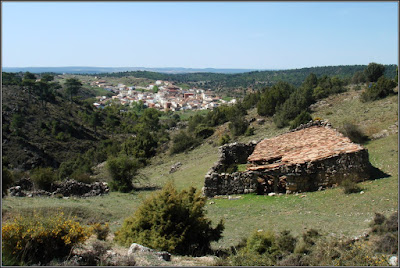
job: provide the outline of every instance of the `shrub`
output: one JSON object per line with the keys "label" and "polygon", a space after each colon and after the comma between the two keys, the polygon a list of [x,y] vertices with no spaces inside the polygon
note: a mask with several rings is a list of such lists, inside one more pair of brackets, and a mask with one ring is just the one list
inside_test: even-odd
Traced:
{"label": "shrub", "polygon": [[6,196],[7,194],[7,189],[12,186],[14,179],[13,180],[13,175],[3,164],[2,171],[2,197]]}
{"label": "shrub", "polygon": [[388,264],[387,257],[383,255],[379,254],[375,254],[366,244],[358,243],[357,244],[351,245],[348,250],[344,250],[340,251],[340,256],[332,261],[334,266],[387,266]]}
{"label": "shrub", "polygon": [[229,258],[230,263],[231,262],[232,266],[272,266],[276,265],[276,259],[267,254],[256,254],[253,252],[249,252],[242,250],[236,255],[234,255]]}
{"label": "shrub", "polygon": [[24,118],[22,114],[16,113],[17,114],[13,114],[11,121],[10,127],[15,131],[16,135],[20,135],[21,133],[21,128],[23,127],[24,123]]}
{"label": "shrub", "polygon": [[290,129],[294,129],[301,125],[301,124],[305,124],[312,120],[311,114],[306,111],[302,111],[293,121],[290,125]]}
{"label": "shrub", "polygon": [[388,79],[383,76],[381,76],[376,83],[370,84],[370,85],[366,90],[366,91],[361,94],[361,101],[364,102],[372,101],[384,98],[392,94],[394,94],[394,90],[392,90],[396,87],[396,83],[392,80]]}
{"label": "shrub", "polygon": [[224,134],[226,135],[221,136],[218,141],[218,144],[221,146],[230,142],[231,139],[229,135],[228,134]]}
{"label": "shrub", "polygon": [[297,239],[290,234],[290,231],[286,230],[284,230],[278,235],[276,239],[276,243],[280,250],[284,252],[294,252],[295,247],[297,242]]}
{"label": "shrub", "polygon": [[345,179],[347,180],[342,181],[341,186],[342,187],[345,194],[357,193],[361,191],[361,188],[353,181],[349,179]]}
{"label": "shrub", "polygon": [[118,157],[113,157],[107,160],[107,167],[111,175],[112,179],[110,185],[110,189],[122,192],[129,192],[133,190],[133,185],[132,183],[134,178],[137,174],[137,170],[139,169],[139,163],[136,159],[134,160],[126,156],[120,156]]}
{"label": "shrub", "polygon": [[246,136],[250,136],[254,135],[254,131],[255,131],[254,127],[248,127],[245,132],[244,135]]}
{"label": "shrub", "polygon": [[90,174],[86,173],[77,173],[79,174],[73,173],[71,177],[75,180],[79,182],[90,184],[94,182],[96,179],[90,176]]}
{"label": "shrub", "polygon": [[55,258],[60,258],[68,256],[73,246],[86,240],[89,236],[90,232],[73,219],[65,218],[62,212],[50,217],[34,213],[33,217],[26,218],[19,216],[11,222],[7,223],[2,226],[2,250],[5,258],[9,263],[14,265],[23,263],[30,264],[45,264]]}
{"label": "shrub", "polygon": [[55,174],[51,168],[44,168],[38,167],[40,168],[35,169],[32,174],[31,177],[32,180],[36,185],[39,189],[44,189],[42,190],[50,191],[54,182],[56,181],[56,177]]}
{"label": "shrub", "polygon": [[254,252],[260,254],[268,253],[270,254],[278,250],[278,249],[275,244],[275,236],[273,232],[269,231],[254,231],[250,236],[247,241],[246,245],[246,249],[251,252]]}
{"label": "shrub", "polygon": [[383,253],[392,254],[396,253],[398,250],[398,214],[394,213],[387,219],[383,214],[379,213],[375,213],[374,218],[370,224],[371,228],[371,232],[377,234],[378,236],[375,241],[374,246],[376,251]]}
{"label": "shrub", "polygon": [[245,117],[234,117],[229,124],[229,130],[231,131],[232,135],[236,137],[244,134],[246,131],[249,125],[249,123],[243,118]]}
{"label": "shrub", "polygon": [[348,137],[352,142],[362,144],[368,141],[368,137],[362,132],[358,126],[351,123],[346,122],[340,131],[343,135]]}
{"label": "shrub", "polygon": [[170,150],[170,154],[174,154],[186,151],[195,147],[199,145],[200,143],[198,140],[186,132],[184,131],[180,131],[177,135],[172,138],[172,140],[173,144]]}
{"label": "shrub", "polygon": [[372,232],[378,232],[378,231],[379,230],[379,232],[382,232],[381,229],[376,229],[373,228],[375,227],[382,226],[385,221],[386,221],[386,217],[383,214],[379,213],[375,213],[375,214],[374,218],[370,224],[370,225],[372,228]]}
{"label": "shrub", "polygon": [[241,248],[238,253],[230,258],[233,266],[270,266],[275,265],[280,252],[276,242],[275,234],[270,231],[255,231],[250,235],[246,241],[245,247]]}
{"label": "shrub", "polygon": [[198,138],[205,139],[211,136],[214,132],[214,128],[206,126],[207,125],[201,124],[197,126],[194,132],[196,137]]}
{"label": "shrub", "polygon": [[94,223],[91,227],[92,230],[94,234],[96,234],[97,239],[102,240],[106,240],[107,237],[110,231],[110,229],[108,223],[107,223],[103,225],[100,223]]}
{"label": "shrub", "polygon": [[396,254],[398,251],[398,234],[396,233],[385,233],[384,235],[380,236],[378,240],[375,243],[375,250],[378,252],[390,254]]}
{"label": "shrub", "polygon": [[146,199],[133,215],[125,220],[122,227],[115,234],[115,239],[120,245],[128,246],[134,242],[139,243],[154,249],[167,251],[172,253],[197,255],[207,253],[210,249],[210,243],[213,241],[218,241],[224,228],[222,220],[215,228],[211,228],[211,221],[206,218],[204,208],[206,199],[193,187],[188,190],[178,192],[172,183],[168,182],[163,189]]}

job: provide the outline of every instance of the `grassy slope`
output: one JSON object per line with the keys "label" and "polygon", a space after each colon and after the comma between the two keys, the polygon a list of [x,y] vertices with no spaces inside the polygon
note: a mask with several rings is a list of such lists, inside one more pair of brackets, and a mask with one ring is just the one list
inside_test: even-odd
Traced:
{"label": "grassy slope", "polygon": [[[239,199],[234,200],[222,199],[213,199],[215,204],[206,203],[208,215],[215,223],[221,218],[225,218],[225,225],[224,238],[213,247],[225,247],[233,245],[252,231],[256,229],[290,230],[295,234],[301,234],[305,228],[313,228],[318,229],[327,234],[342,235],[358,235],[367,230],[368,224],[376,211],[389,215],[398,208],[398,134],[384,138],[369,142],[366,146],[369,151],[372,164],[392,176],[387,178],[365,182],[360,185],[364,188],[364,194],[344,195],[341,189],[329,189],[321,192],[307,193],[305,197],[290,195],[272,197],[252,195],[244,195]],[[133,212],[141,202],[152,191],[142,191],[134,194],[111,193],[107,196],[83,199],[17,198],[7,198],[3,200],[3,212],[5,216],[24,210],[34,209],[56,209],[60,207],[65,207],[84,220],[99,219],[109,221],[113,230],[117,229],[125,218]],[[357,97],[360,92],[351,91],[325,100],[328,104],[332,103],[331,108],[327,105],[317,108],[313,116],[331,120],[334,127],[338,127],[346,121],[352,121],[358,124],[370,135],[390,126],[397,122],[397,96],[391,97],[371,103],[360,103]],[[203,185],[204,175],[218,158],[218,147],[207,143],[186,154],[181,154],[173,156],[162,155],[152,159],[152,164],[141,171],[145,175],[149,178],[149,184],[161,186],[169,179],[173,179],[179,189],[194,186],[200,190]],[[253,123],[256,128],[255,135],[250,137],[242,137],[239,141],[257,140],[266,137],[270,137],[282,133],[286,129],[276,129],[268,117],[266,123],[260,126]],[[179,161],[184,165],[176,172],[169,175],[170,166]],[[250,112],[249,117],[255,117],[255,110]],[[216,140],[217,136],[209,139]]]}

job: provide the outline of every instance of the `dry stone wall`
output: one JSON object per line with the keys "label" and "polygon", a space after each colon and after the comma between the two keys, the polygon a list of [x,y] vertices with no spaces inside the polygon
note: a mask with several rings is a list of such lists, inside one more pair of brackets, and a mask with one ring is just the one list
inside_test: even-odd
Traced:
{"label": "dry stone wall", "polygon": [[26,196],[30,197],[41,196],[53,196],[60,195],[64,197],[75,196],[83,197],[100,196],[109,193],[109,188],[106,182],[94,182],[90,184],[74,181],[76,180],[67,180],[53,186],[54,191],[50,192],[42,190],[30,191],[32,189],[32,185],[29,189],[22,187],[27,184],[24,180],[24,184],[14,186],[9,189],[10,195],[13,196],[17,196],[21,197]]}
{"label": "dry stone wall", "polygon": [[208,172],[205,177],[205,184],[203,188],[203,194],[208,197],[219,195],[250,193],[257,191],[257,178],[252,171],[228,173],[224,172],[233,165],[241,164],[245,164],[249,155],[253,152],[255,147],[258,142],[254,141],[248,144],[242,143],[233,143],[219,147],[220,158]]}

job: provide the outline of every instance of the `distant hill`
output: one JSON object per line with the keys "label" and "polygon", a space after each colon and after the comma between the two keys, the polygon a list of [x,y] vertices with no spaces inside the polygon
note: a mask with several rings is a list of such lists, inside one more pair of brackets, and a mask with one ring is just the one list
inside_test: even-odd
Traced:
{"label": "distant hill", "polygon": [[28,71],[34,73],[40,73],[47,72],[56,73],[79,74],[93,74],[110,73],[132,71],[149,71],[154,72],[174,74],[183,73],[223,73],[225,74],[242,73],[255,71],[263,69],[229,69],[207,68],[192,68],[172,67],[158,68],[136,67],[86,67],[75,66],[71,67],[3,67],[2,70],[4,72],[24,72]]}
{"label": "distant hill", "polygon": [[[123,77],[130,76],[155,80],[163,80],[181,83],[186,83],[194,87],[198,87],[220,91],[242,88],[243,89],[250,88],[257,89],[264,88],[273,84],[279,81],[285,81],[299,87],[301,84],[310,73],[314,73],[318,78],[324,75],[331,76],[336,76],[342,79],[350,80],[355,73],[364,71],[367,65],[346,65],[344,66],[329,66],[304,68],[298,69],[280,70],[255,71],[243,73],[231,73],[229,74],[204,72],[202,73],[187,73],[171,74],[146,71],[132,71],[108,73],[102,75],[110,77]],[[385,65],[385,76],[391,79],[395,78],[397,65]]]}

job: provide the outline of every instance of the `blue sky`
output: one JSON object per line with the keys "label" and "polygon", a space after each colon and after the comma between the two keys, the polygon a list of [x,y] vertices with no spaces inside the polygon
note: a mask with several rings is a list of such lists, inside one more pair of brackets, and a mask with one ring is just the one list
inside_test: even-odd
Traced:
{"label": "blue sky", "polygon": [[398,64],[398,2],[391,2],[163,2],[2,2],[2,67],[42,67],[73,66],[128,67],[243,68],[256,69],[287,69],[318,66],[366,64],[373,62],[385,64]]}

